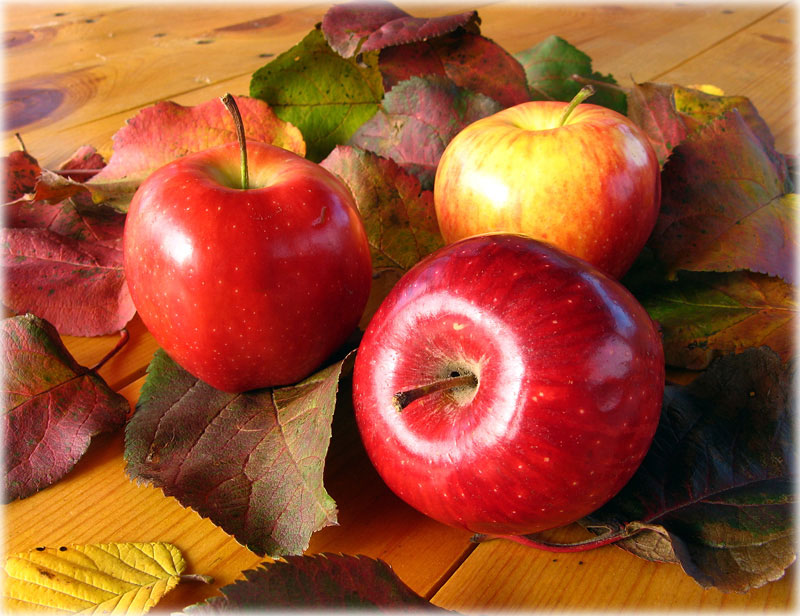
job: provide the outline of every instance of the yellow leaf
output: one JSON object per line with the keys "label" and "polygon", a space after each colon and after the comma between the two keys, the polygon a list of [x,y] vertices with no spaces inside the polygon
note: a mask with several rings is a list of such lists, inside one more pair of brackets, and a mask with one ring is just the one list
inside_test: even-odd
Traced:
{"label": "yellow leaf", "polygon": [[697,85],[690,85],[686,87],[693,89],[698,90],[707,94],[718,96],[724,96],[724,91],[720,88],[714,85],[710,84],[701,84]]}
{"label": "yellow leaf", "polygon": [[82,613],[143,613],[153,607],[166,593],[177,585],[185,568],[185,562],[179,550],[173,545],[166,543],[111,543],[53,548],[38,548],[26,553],[9,556],[5,562],[4,606],[7,610]]}

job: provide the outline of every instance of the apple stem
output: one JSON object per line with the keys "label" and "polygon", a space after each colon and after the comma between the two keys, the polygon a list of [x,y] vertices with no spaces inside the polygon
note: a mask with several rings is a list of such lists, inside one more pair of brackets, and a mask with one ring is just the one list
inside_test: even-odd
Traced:
{"label": "apple stem", "polygon": [[242,189],[247,190],[249,187],[249,179],[246,140],[244,126],[241,114],[234,98],[229,92],[220,99],[231,115],[233,119],[238,142],[240,147],[241,157],[241,179]]}
{"label": "apple stem", "polygon": [[95,366],[90,369],[91,372],[96,372],[112,358],[126,345],[129,340],[130,335],[127,329],[125,328],[120,330],[120,337],[117,343]]}
{"label": "apple stem", "polygon": [[565,109],[560,119],[558,126],[563,126],[576,107],[593,94],[596,92],[595,88],[591,85],[586,85],[576,94]]}
{"label": "apple stem", "polygon": [[615,543],[619,541],[633,536],[645,530],[651,530],[663,534],[664,530],[659,527],[638,522],[631,522],[614,529],[609,529],[596,537],[572,543],[563,543],[551,542],[537,539],[534,535],[495,535],[477,534],[472,537],[472,541],[476,543],[493,539],[506,539],[530,547],[554,553],[567,553],[587,551]]}
{"label": "apple stem", "polygon": [[477,377],[471,373],[453,376],[435,382],[398,393],[393,396],[394,403],[398,411],[402,411],[410,404],[414,401],[438,391],[449,390],[468,386],[475,387],[478,383]]}

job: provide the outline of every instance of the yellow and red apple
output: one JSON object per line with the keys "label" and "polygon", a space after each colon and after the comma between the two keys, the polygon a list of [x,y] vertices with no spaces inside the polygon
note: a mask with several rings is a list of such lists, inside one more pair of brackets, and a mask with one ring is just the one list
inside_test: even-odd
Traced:
{"label": "yellow and red apple", "polygon": [[655,224],[660,205],[660,168],[655,152],[643,132],[626,117],[612,110],[592,104],[570,104],[553,101],[535,101],[519,104],[477,121],[463,129],[447,146],[438,165],[434,188],[435,209],[441,232],[448,243],[485,232],[508,232],[521,233],[556,246],[591,263],[613,277],[620,278],[630,267],[644,246]]}

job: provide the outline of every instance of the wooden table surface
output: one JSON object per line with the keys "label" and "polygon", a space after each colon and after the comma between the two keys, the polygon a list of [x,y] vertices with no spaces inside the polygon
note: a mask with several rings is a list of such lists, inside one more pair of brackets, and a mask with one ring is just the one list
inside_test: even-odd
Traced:
{"label": "wooden table surface", "polygon": [[[20,132],[29,151],[44,166],[58,165],[83,144],[93,144],[107,157],[111,154],[111,136],[141,108],[165,99],[192,106],[228,92],[247,94],[251,73],[296,43],[322,18],[329,4],[84,4],[69,2],[57,4],[13,3],[5,4],[5,154],[19,147],[12,134]],[[321,530],[312,536],[309,553],[334,552],[368,555],[386,560],[407,584],[437,605],[467,613],[552,609],[677,610],[788,609],[793,603],[791,576],[743,595],[702,589],[675,565],[645,562],[613,546],[579,554],[552,554],[501,541],[472,545],[469,533],[448,528],[417,514],[390,493],[370,467],[348,416],[337,412],[324,483],[339,507],[339,525]],[[476,8],[482,19],[481,31],[511,52],[523,50],[556,33],[592,56],[595,71],[613,74],[622,85],[647,81],[717,85],[727,93],[749,96],[775,134],[778,149],[788,153],[794,149],[794,9],[790,3],[629,5],[625,3],[547,8],[508,2],[401,5],[414,15],[433,16]],[[207,597],[263,561],[211,523],[154,488],[129,482],[124,472],[122,434],[99,436],[69,477],[35,495],[4,507],[7,552],[26,551],[36,546],[119,541],[171,541],[183,551],[191,571],[214,576],[214,585],[183,584],[164,599],[160,607],[174,612]],[[129,345],[100,371],[109,384],[135,404],[156,344],[138,318],[133,318]],[[115,335],[96,338],[65,337],[67,345],[82,365],[92,365],[118,342]],[[564,537],[584,536],[578,527],[560,530]],[[22,104],[23,97],[35,89],[40,94]]]}

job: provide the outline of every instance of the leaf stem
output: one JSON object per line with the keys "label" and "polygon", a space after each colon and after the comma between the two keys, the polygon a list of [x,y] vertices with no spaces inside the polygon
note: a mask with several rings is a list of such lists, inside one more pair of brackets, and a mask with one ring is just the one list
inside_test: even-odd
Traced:
{"label": "leaf stem", "polygon": [[627,94],[629,90],[617,84],[602,81],[586,77],[574,73],[570,78],[572,80],[583,85],[590,85],[596,88],[612,90]]}
{"label": "leaf stem", "polygon": [[120,338],[114,348],[111,349],[95,366],[91,368],[90,372],[96,372],[120,351],[127,343],[130,337],[128,330],[124,328],[120,330]]}
{"label": "leaf stem", "polygon": [[203,574],[183,574],[179,577],[180,582],[196,582],[208,584],[212,584],[214,582],[214,578],[211,576]]}
{"label": "leaf stem", "polygon": [[247,190],[249,187],[249,180],[246,138],[242,117],[234,98],[229,92],[225,96],[221,97],[221,101],[232,116],[240,149],[241,157],[241,181],[242,189]]}
{"label": "leaf stem", "polygon": [[402,411],[410,404],[414,401],[436,392],[446,390],[451,390],[456,388],[469,386],[474,387],[478,384],[477,377],[471,373],[462,375],[458,375],[408,390],[396,393],[393,397],[394,403],[398,411]]}
{"label": "leaf stem", "polygon": [[570,543],[551,542],[537,539],[534,535],[495,535],[477,534],[473,536],[472,542],[480,542],[495,539],[506,539],[530,547],[554,553],[570,553],[587,551],[615,543],[619,541],[633,536],[644,530],[652,529],[650,526],[636,522],[631,522],[618,528],[609,530],[597,536],[586,540]]}
{"label": "leaf stem", "polygon": [[564,125],[577,106],[590,96],[596,92],[595,88],[591,85],[586,85],[576,94],[565,109],[561,117],[558,125],[559,127]]}

